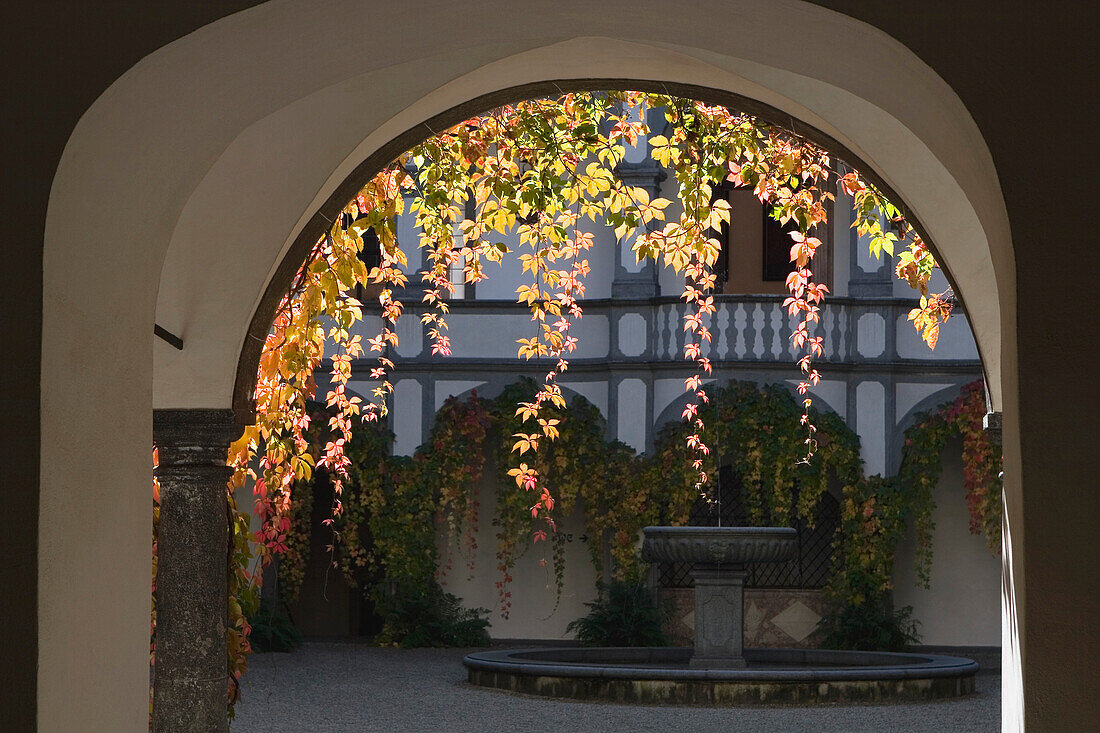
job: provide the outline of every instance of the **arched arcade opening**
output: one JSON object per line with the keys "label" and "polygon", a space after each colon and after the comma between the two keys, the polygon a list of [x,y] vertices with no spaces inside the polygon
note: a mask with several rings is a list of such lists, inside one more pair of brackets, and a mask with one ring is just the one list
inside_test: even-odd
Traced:
{"label": "arched arcade opening", "polygon": [[[147,490],[151,409],[237,409],[242,358],[254,348],[249,330],[301,233],[324,222],[324,209],[356,167],[389,144],[405,148],[435,116],[485,106],[489,96],[554,79],[625,79],[684,84],[762,101],[832,137],[876,173],[923,225],[956,279],[984,353],[995,405],[1010,411],[1012,396],[1000,387],[1005,374],[1003,312],[1011,313],[1012,271],[1005,218],[994,175],[980,136],[953,93],[905,49],[845,17],[801,4],[792,16],[760,6],[754,15],[697,25],[624,31],[592,10],[576,9],[600,35],[560,40],[538,23],[500,29],[511,45],[470,50],[446,34],[447,11],[434,17],[396,65],[387,63],[394,48],[334,48],[271,60],[287,71],[264,75],[264,87],[231,92],[237,75],[222,77],[227,85],[193,85],[213,68],[189,62],[201,57],[244,74],[257,47],[299,49],[302,38],[324,27],[324,13],[306,17],[291,5],[258,9],[190,36],[128,74],[90,110],[74,135],[55,182],[47,231],[46,290],[64,285],[68,299],[45,307],[44,379],[59,388],[44,398],[44,454],[76,433],[99,436],[80,445],[66,461],[43,464],[43,515],[69,504],[74,516],[43,528],[40,675],[52,680],[39,697],[42,720],[59,723],[86,706],[124,727],[141,723],[143,703],[147,583],[144,496]],[[872,74],[857,79],[805,50],[779,60],[772,49],[793,23],[796,34],[829,31],[853,41],[836,52],[862,59]],[[129,105],[147,107],[157,88],[177,90],[182,86],[195,91],[168,104],[184,113],[170,124],[126,115]],[[94,625],[80,633],[94,639],[90,646],[75,645],[62,610],[75,598],[87,602]],[[88,403],[73,407],[65,385],[94,358],[97,365],[84,384]],[[208,92],[231,99],[235,112],[211,121],[202,112]],[[182,336],[186,348],[178,352],[152,340],[151,320]],[[119,670],[83,691],[76,681],[104,659]],[[99,506],[130,507],[104,518],[95,537],[78,517],[98,516]],[[478,18],[490,31],[507,17],[480,8]],[[96,499],[73,498],[67,489],[78,477]],[[63,309],[92,290],[99,297],[74,313]],[[134,344],[145,344],[152,359],[129,360]],[[256,218],[238,215],[259,200],[266,215]],[[180,172],[161,186],[149,186],[165,169]],[[64,225],[74,215],[84,222],[81,237]],[[736,57],[728,54],[728,38],[743,35]],[[286,151],[272,176],[272,150]],[[73,648],[87,648],[88,656],[68,654]]]}

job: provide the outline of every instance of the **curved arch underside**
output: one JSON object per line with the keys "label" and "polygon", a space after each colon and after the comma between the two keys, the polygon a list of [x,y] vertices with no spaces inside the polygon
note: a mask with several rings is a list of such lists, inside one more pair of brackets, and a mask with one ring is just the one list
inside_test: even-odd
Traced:
{"label": "curved arch underside", "polygon": [[[507,90],[563,79],[614,79],[696,87],[754,100],[815,130],[859,159],[920,222],[958,287],[985,363],[995,407],[1002,403],[1002,381],[1015,384],[1015,267],[1005,208],[990,154],[972,118],[951,88],[912,52],[879,30],[833,11],[795,0],[744,0],[722,4],[685,0],[658,22],[626,0],[592,4],[582,0],[389,3],[369,7],[347,0],[287,0],[263,4],[200,29],[145,58],[108,89],[83,116],[66,147],[52,187],[45,237],[42,372],[42,488],[39,601],[41,726],[61,729],[89,710],[124,727],[144,725],[148,677],[148,498],[151,408],[230,407],[241,353],[248,350],[249,328],[294,241],[323,227],[325,207],[348,192],[370,156],[425,135],[424,121]],[[154,321],[185,340],[182,352],[152,338]],[[71,625],[71,607],[83,607],[89,626]],[[87,659],[73,660],[70,650],[90,646]]]}
{"label": "curved arch underside", "polygon": [[[745,3],[721,16],[702,3],[685,7],[661,27],[630,24],[631,12],[561,3],[517,20],[505,7],[441,8],[430,17],[389,7],[371,21],[383,27],[417,29],[414,34],[331,34],[332,18],[357,16],[333,2],[326,12],[302,14],[291,4],[265,5],[206,27],[155,54],[121,78],[81,121],[59,168],[47,229],[47,255],[83,240],[83,231],[64,228],[77,210],[83,224],[112,233],[116,256],[161,282],[154,310],[157,322],[186,340],[180,353],[160,343],[154,349],[154,401],[158,407],[225,406],[233,390],[232,380],[248,324],[286,252],[303,231],[319,231],[326,203],[362,182],[347,178],[379,150],[400,151],[430,131],[423,123],[458,107],[457,120],[503,93],[513,99],[527,85],[565,79],[644,80],[716,90],[754,99],[819,131],[860,159],[921,222],[959,287],[986,363],[995,402],[999,402],[1000,316],[997,294],[1013,292],[1006,220],[992,164],[976,128],[952,91],[911,53],[883,34],[830,11],[798,4]],[[852,43],[828,45],[837,63],[822,64],[818,43],[793,45],[790,38],[826,39],[848,36]],[[586,36],[570,38],[566,28],[585,27]]]}

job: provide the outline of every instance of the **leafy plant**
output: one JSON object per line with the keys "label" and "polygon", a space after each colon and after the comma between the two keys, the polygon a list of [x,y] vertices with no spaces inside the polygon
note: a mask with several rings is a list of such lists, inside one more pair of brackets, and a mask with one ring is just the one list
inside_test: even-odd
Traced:
{"label": "leafy plant", "polygon": [[381,595],[378,604],[378,612],[387,619],[382,632],[376,640],[383,645],[396,645],[404,648],[423,647],[481,647],[489,644],[487,609],[481,608],[472,609],[463,607],[459,598],[445,591],[434,581],[425,586],[401,585]]}
{"label": "leafy plant", "polygon": [[1002,514],[1001,489],[1002,456],[983,428],[983,418],[986,412],[983,381],[978,380],[962,387],[956,399],[941,405],[931,412],[919,416],[915,424],[906,431],[904,455],[898,479],[911,492],[922,497],[925,505],[916,517],[918,539],[930,542],[931,530],[932,492],[938,482],[942,469],[940,455],[949,437],[962,437],[964,484],[970,517],[970,531],[974,534],[983,534],[991,553],[1000,553]]}
{"label": "leafy plant", "polygon": [[260,652],[291,652],[300,646],[302,638],[301,633],[293,622],[284,604],[280,601],[273,605],[262,598],[258,605],[247,617],[251,626],[250,641],[254,650]]}
{"label": "leafy plant", "polygon": [[919,623],[912,618],[912,607],[893,608],[886,595],[880,595],[874,599],[855,605],[847,603],[835,603],[820,621],[816,631],[820,636],[820,643],[823,648],[868,651],[903,651],[920,642],[920,636],[917,630]]}
{"label": "leafy plant", "polygon": [[[620,241],[632,241],[637,259],[653,259],[686,275],[683,296],[691,306],[683,327],[692,334],[683,354],[697,372],[684,382],[693,399],[683,413],[694,429],[687,442],[700,485],[706,485],[704,423],[696,413],[708,402],[701,375],[713,372],[703,342],[711,339],[706,316],[714,314],[714,266],[721,247],[708,234],[729,220],[729,205],[711,194],[724,181],[752,189],[777,220],[797,223],[790,256],[797,268],[787,282],[791,295],[783,304],[797,323],[791,338],[804,378],[797,390],[804,395],[821,378],[811,361],[823,355],[822,338],[813,332],[827,288],[814,281],[810,266],[820,241],[809,234],[824,221],[837,182],[853,199],[858,233],[867,236],[876,255],[902,244],[910,254],[897,273],[925,296],[914,321],[931,345],[951,302],[926,292],[936,262],[896,207],[859,176],[798,135],[728,109],[668,95],[613,91],[572,93],[499,107],[425,140],[376,175],[346,206],[300,270],[278,311],[260,361],[256,392],[257,420],[231,449],[235,487],[254,477],[262,560],[284,549],[292,485],[309,478],[315,465],[330,470],[336,496],[341,494],[351,461],[346,452],[357,416],[376,421],[386,415],[394,362],[386,355],[397,342],[396,324],[403,309],[395,294],[407,284],[405,256],[397,240],[396,216],[414,214],[430,267],[423,272],[428,312],[421,314],[435,354],[451,353],[445,322],[451,267],[461,264],[467,283],[486,279],[485,262],[498,262],[509,249],[498,237],[518,231],[523,269],[532,279],[516,291],[536,322],[532,337],[519,339],[519,357],[545,359],[553,364],[534,398],[517,405],[522,427],[512,435],[516,462],[558,437],[560,421],[545,411],[566,406],[557,381],[578,341],[568,330],[580,316],[593,233],[579,228],[586,220],[611,225]],[[669,134],[650,137],[651,157],[674,174],[683,206],[677,219],[665,221],[670,202],[623,182],[614,172],[627,147],[651,131],[626,111],[636,108],[664,108]],[[324,402],[335,409],[321,456],[311,453],[302,434],[311,424],[305,402],[316,393],[314,372],[328,355],[333,385]],[[516,482],[531,494],[530,512],[549,521],[554,504],[540,465],[514,464]],[[364,284],[378,286],[382,333],[365,340],[352,329],[363,316],[363,304],[347,294]],[[378,353],[373,399],[364,402],[346,390],[355,358]],[[359,256],[369,229],[380,244],[381,264],[368,270]],[[816,429],[807,410],[801,414],[806,456],[817,450]],[[886,231],[883,215],[895,225]],[[330,339],[337,349],[325,354]]]}
{"label": "leafy plant", "polygon": [[585,604],[590,610],[587,615],[569,623],[566,631],[575,632],[576,639],[586,646],[638,647],[667,645],[668,641],[662,629],[662,619],[651,593],[643,584],[623,581],[612,581],[606,584],[598,584],[599,596],[594,602]]}

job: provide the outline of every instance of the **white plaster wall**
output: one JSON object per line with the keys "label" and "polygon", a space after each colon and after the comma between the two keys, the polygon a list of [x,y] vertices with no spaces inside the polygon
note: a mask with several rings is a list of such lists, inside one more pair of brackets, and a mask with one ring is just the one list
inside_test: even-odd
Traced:
{"label": "white plaster wall", "polygon": [[589,223],[586,228],[593,233],[593,245],[586,255],[591,269],[585,280],[585,289],[584,298],[592,300],[599,299],[609,299],[611,295],[616,253],[619,246],[615,239],[613,231],[604,225]]}
{"label": "white plaster wall", "polygon": [[448,397],[461,395],[471,390],[475,390],[485,384],[485,381],[463,380],[439,380],[434,383],[435,393],[435,399],[434,410],[438,411],[442,406]]}
{"label": "white plaster wall", "polygon": [[[931,293],[939,293],[949,289],[950,285],[943,270],[935,270],[933,274],[928,286]],[[897,297],[919,299],[919,292],[915,291],[904,281],[894,277],[893,282],[893,294]],[[897,263],[891,262],[891,268]]]}
{"label": "white plaster wall", "polygon": [[629,378],[621,381],[618,386],[617,403],[617,438],[640,453],[646,451],[646,430],[649,423],[648,416],[646,385],[641,379]]}
{"label": "white plaster wall", "polygon": [[490,610],[490,633],[493,638],[559,640],[567,637],[565,628],[569,622],[587,613],[584,603],[592,601],[595,596],[596,575],[587,544],[580,539],[584,532],[582,515],[578,512],[557,516],[559,529],[568,539],[565,551],[565,580],[561,599],[557,601],[553,567],[552,548],[549,542],[532,543],[530,539],[520,545],[523,552],[511,573],[515,581],[509,585],[512,606],[507,619],[503,617],[495,584],[498,580],[495,528],[492,523],[497,491],[521,491],[512,483],[497,488],[495,464],[487,463],[479,488],[481,508],[476,535],[477,547],[472,578],[462,546],[462,538],[455,538],[440,550],[448,555],[441,558],[441,568],[450,561],[451,569],[442,580],[445,589],[463,599],[465,607],[482,607]]}
{"label": "white plaster wall", "polygon": [[609,383],[605,380],[584,381],[563,379],[559,379],[559,384],[563,387],[578,393],[599,409],[600,413],[606,419],[608,412]]}
{"label": "white plaster wall", "polygon": [[619,316],[618,321],[618,346],[623,355],[630,357],[637,357],[645,352],[647,345],[647,322],[644,316],[638,313],[627,313]]}
{"label": "white plaster wall", "polygon": [[[947,383],[910,383],[898,382],[895,387],[895,413],[899,424],[914,406],[918,403],[939,391],[948,389],[954,385]],[[945,397],[944,402],[949,398]]]}
{"label": "white plaster wall", "polygon": [[[495,314],[463,313],[451,312],[446,318],[453,356],[460,358],[486,358],[490,357],[511,360],[517,359],[517,339],[534,337],[537,329],[529,314]],[[578,339],[577,348],[568,356],[572,359],[603,357],[608,355],[609,339],[609,321],[606,315],[588,312],[582,319],[574,320],[570,328],[570,334]],[[486,328],[487,319],[492,319],[492,328]]]}
{"label": "white plaster wall", "polygon": [[636,255],[633,250],[634,243],[636,242],[638,234],[626,234],[623,239],[618,240],[618,248],[620,263],[627,273],[637,273],[643,268],[644,263],[638,261]]}
{"label": "white plaster wall", "polygon": [[902,358],[925,359],[966,359],[971,360],[979,358],[978,349],[965,315],[960,314],[954,315],[941,325],[938,341],[935,350],[930,350],[920,334],[907,319],[906,315],[899,316],[896,323],[897,333],[897,352]]}
{"label": "white plaster wall", "polygon": [[503,235],[493,234],[486,238],[492,242],[500,242],[508,246],[509,252],[503,256],[499,265],[491,262],[485,262],[486,280],[476,284],[476,300],[501,300],[514,301],[516,294],[516,287],[521,282],[530,282],[530,272],[522,274],[522,265],[519,255],[530,250],[525,246],[521,248],[518,234],[513,230]]}
{"label": "white plaster wall", "polygon": [[[398,338],[398,343],[396,348],[397,354],[402,357],[411,358],[418,356],[423,351],[425,328],[415,314],[406,314],[397,321],[394,330]],[[380,334],[381,318],[374,318],[378,323],[373,331],[368,331],[369,337],[373,338]],[[367,356],[375,356],[378,354],[365,351]]]}
{"label": "white plaster wall", "polygon": [[[375,338],[380,332],[383,325],[383,319],[377,316],[366,314],[361,321],[354,324],[351,329],[351,334],[356,334],[361,336],[364,342],[369,338]],[[410,348],[410,345],[404,343],[399,333],[399,349],[404,350]],[[398,320],[399,328],[405,319]],[[415,317],[407,320],[416,321]],[[378,352],[374,352],[375,357]]]}
{"label": "white plaster wall", "polygon": [[875,358],[881,356],[885,350],[885,333],[886,323],[884,317],[878,313],[862,313],[857,320],[857,348],[860,356],[867,358]]}
{"label": "white plaster wall", "polygon": [[395,435],[394,455],[411,456],[423,441],[423,416],[424,410],[422,385],[414,379],[402,379],[395,382],[391,408],[392,416],[392,428]]}
{"label": "white plaster wall", "polygon": [[[649,147],[646,139],[639,139],[637,145],[625,144],[624,160],[629,163],[640,163],[649,160]],[[632,122],[639,122],[643,121],[643,112],[647,112],[640,106],[635,106],[624,110],[626,117]],[[648,123],[650,115],[646,115],[646,120]]]}
{"label": "white plaster wall", "polygon": [[[679,194],[679,185],[674,176],[670,175],[660,183],[659,194],[671,202],[665,210],[666,221],[678,221],[683,212],[683,208]],[[678,273],[671,267],[663,267],[658,260],[658,284],[659,294],[663,296],[679,296],[683,291],[685,277],[683,272]],[[655,134],[662,134],[663,127],[656,125],[651,121]],[[661,119],[662,124],[667,124]]]}
{"label": "white plaster wall", "polygon": [[891,256],[883,252],[880,257],[875,257],[871,252],[869,246],[871,239],[870,235],[866,234],[858,235],[856,258],[856,262],[859,269],[868,274],[876,273],[885,266],[891,266]]}
{"label": "white plaster wall", "polygon": [[658,286],[659,294],[663,296],[677,296],[683,292],[684,280],[685,279],[683,273],[677,273],[672,267],[661,267],[658,262]]}
{"label": "white plaster wall", "polygon": [[[822,380],[812,389],[808,391],[808,395],[813,398],[816,408],[820,410],[830,410],[839,415],[842,419],[846,419],[847,407],[847,383],[839,380]],[[793,387],[797,387],[801,380],[787,380],[787,383]]]}
{"label": "white plaster wall", "polygon": [[856,429],[861,439],[861,456],[865,465],[865,474],[870,475],[878,474],[884,475],[886,471],[886,429],[883,405],[885,390],[881,383],[873,381],[862,381],[856,388]]}
{"label": "white plaster wall", "polygon": [[[686,395],[684,378],[660,378],[654,380],[654,401],[651,420],[657,421],[662,412],[668,408],[672,403]],[[715,380],[703,380],[703,385],[713,385]],[[655,425],[658,429],[661,425]]]}
{"label": "white plaster wall", "polygon": [[[476,284],[476,300],[505,300],[514,303],[517,285],[531,283],[531,272],[523,273],[520,255],[531,251],[529,246],[520,244],[518,234],[513,230],[504,235],[494,234],[488,236],[487,240],[493,242],[500,241],[507,245],[510,251],[504,255],[500,264],[485,262],[485,269],[488,279]],[[578,228],[593,234],[593,247],[583,256],[589,260],[590,271],[585,280],[585,299],[598,299],[610,297],[613,274],[613,260],[618,246],[610,230],[603,224],[586,220],[581,222]]]}
{"label": "white plaster wall", "polygon": [[837,190],[835,199],[831,224],[833,228],[833,239],[832,254],[833,274],[831,291],[835,296],[844,297],[849,294],[848,283],[850,272],[852,251],[851,242],[851,225],[853,218],[852,208],[853,200],[842,190]]}
{"label": "white plaster wall", "polygon": [[953,646],[1001,646],[1001,558],[988,552],[983,536],[970,534],[963,479],[960,441],[951,441],[942,454],[943,474],[933,493],[936,508],[934,512],[933,562],[929,589],[919,588],[914,567],[915,539],[913,532],[899,545],[894,568],[894,599],[897,606],[913,606],[915,618],[919,620],[923,644]]}
{"label": "white plaster wall", "polygon": [[[406,215],[398,218],[397,223],[397,234],[400,251],[406,256],[407,264],[403,269],[412,284],[419,280],[415,273],[420,269],[424,262],[423,252],[420,248],[420,231],[414,226],[414,217]],[[406,213],[408,211],[414,199],[407,195],[404,199]]]}

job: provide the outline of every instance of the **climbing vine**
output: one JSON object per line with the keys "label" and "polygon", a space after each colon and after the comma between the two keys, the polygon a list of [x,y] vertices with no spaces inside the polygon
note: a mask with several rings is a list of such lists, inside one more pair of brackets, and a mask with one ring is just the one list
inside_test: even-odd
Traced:
{"label": "climbing vine", "polygon": [[[480,513],[480,502],[476,488],[485,467],[485,454],[476,448],[484,444],[492,417],[474,391],[467,400],[447,399],[437,414],[426,450],[423,474],[424,480],[436,484],[440,493],[438,507],[444,522],[445,538],[461,537],[463,560],[468,574],[472,574],[477,548],[475,531]],[[447,562],[442,569],[444,573],[451,570],[451,563]]]}
{"label": "climbing vine", "polygon": [[[919,416],[914,424],[906,432],[903,459],[898,479],[909,493],[923,497],[931,507],[931,493],[939,479],[942,468],[939,457],[948,439],[955,437],[961,438],[964,485],[970,520],[969,525],[971,533],[983,535],[991,552],[1000,553],[1002,515],[1001,486],[1002,457],[983,427],[986,406],[983,381],[979,380],[962,387],[959,396],[931,412]],[[918,531],[931,538],[930,510],[922,514],[928,517],[925,524],[918,523]]]}
{"label": "climbing vine", "polygon": [[[835,413],[811,412],[818,440],[814,465],[798,460],[804,448],[800,404],[782,383],[764,386],[734,380],[711,390],[713,398],[700,409],[707,442],[715,447],[704,469],[715,478],[720,463],[737,476],[744,523],[761,526],[785,525],[796,518],[812,528],[822,496],[829,491],[840,497],[840,525],[834,539],[834,568],[824,592],[829,606],[821,627],[823,644],[835,646],[899,647],[912,642],[912,622],[904,609],[894,609],[890,601],[896,546],[913,527],[916,531],[918,579],[927,586],[931,567],[933,491],[941,473],[940,452],[951,435],[962,435],[967,464],[965,477],[972,532],[986,531],[992,548],[999,519],[998,463],[980,425],[984,406],[981,382],[966,385],[957,399],[924,416],[907,431],[906,458],[897,477],[864,476],[858,438]],[[507,581],[517,558],[530,548],[530,534],[544,531],[527,511],[507,466],[518,418],[513,406],[539,388],[533,380],[521,379],[490,400],[473,393],[464,399],[448,398],[437,413],[428,439],[411,458],[389,456],[392,435],[377,425],[357,432],[346,450],[351,461],[342,514],[332,522],[338,540],[331,550],[349,585],[371,596],[382,614],[393,613],[386,594],[396,587],[423,597],[455,570],[446,553],[457,546],[469,577],[476,573],[471,548],[476,549],[478,518],[471,513],[489,457],[497,467],[493,513],[500,612],[506,618],[511,604]],[[638,538],[646,525],[685,525],[698,498],[698,474],[687,459],[692,451],[683,439],[693,426],[673,421],[660,428],[653,450],[640,456],[626,445],[605,439],[607,427],[597,407],[575,396],[556,442],[541,444],[535,455],[556,487],[560,514],[581,513],[593,564],[601,579],[639,581],[647,566],[640,559]],[[564,544],[552,535],[549,568],[560,593],[564,577]],[[308,546],[309,524],[298,527],[294,521],[288,533],[288,557],[300,556],[297,544]],[[400,641],[388,621],[380,639]],[[566,412],[556,407],[545,414],[554,420]],[[295,514],[307,523],[312,509]],[[313,482],[328,481],[319,472]]]}
{"label": "climbing vine", "polygon": [[[888,592],[895,548],[910,522],[917,528],[919,566],[926,581],[931,549],[931,491],[939,477],[939,450],[953,425],[974,420],[977,385],[967,386],[958,400],[908,431],[918,456],[934,455],[932,462],[906,463],[898,477],[864,477],[858,438],[835,413],[811,413],[819,432],[815,465],[797,460],[804,447],[799,405],[784,384],[764,386],[733,380],[717,389],[701,412],[706,426],[704,439],[716,447],[705,469],[716,478],[719,459],[737,476],[747,523],[760,526],[785,525],[795,516],[812,527],[823,494],[831,490],[841,498],[842,530],[836,537],[839,561],[829,593],[846,603],[859,605],[868,595]],[[463,400],[449,398],[435,417],[430,437],[412,458],[388,456],[389,434],[379,429],[361,431],[348,448],[353,478],[345,494],[344,511],[335,523],[338,540],[337,561],[352,587],[366,587],[387,574],[420,584],[436,574],[444,577],[454,569],[437,555],[456,543],[468,550],[476,544],[477,519],[469,514],[489,455],[497,466],[497,503],[493,510],[502,614],[510,605],[506,582],[517,557],[526,550],[531,533],[542,531],[513,491],[505,490],[515,479],[506,469],[517,418],[512,407],[539,386],[526,378],[507,387],[491,401],[472,394]],[[558,439],[537,449],[549,480],[555,481],[562,513],[582,510],[593,562],[601,576],[634,579],[643,571],[637,540],[644,525],[684,525],[698,496],[696,472],[685,458],[691,455],[683,439],[692,427],[675,421],[660,429],[652,452],[638,456],[626,445],[606,439],[606,425],[597,408],[579,396],[572,401]],[[988,486],[968,485],[968,504],[979,506],[969,495],[988,496]],[[563,555],[553,553],[553,571],[561,587]],[[974,478],[990,476],[991,464],[970,473]],[[472,553],[464,554],[467,575],[474,573]],[[992,517],[973,520],[972,526],[992,524]],[[292,524],[291,537],[309,537]],[[604,544],[613,564],[605,568]]]}
{"label": "climbing vine", "polygon": [[[699,489],[708,483],[704,465],[709,452],[697,411],[708,399],[702,380],[710,373],[708,316],[713,314],[714,265],[720,250],[715,231],[729,221],[729,204],[713,196],[714,186],[725,181],[750,187],[778,220],[798,224],[792,235],[789,311],[800,318],[792,337],[805,378],[797,387],[803,395],[821,378],[811,361],[823,354],[822,338],[813,334],[827,289],[814,281],[810,266],[821,241],[811,234],[823,222],[835,180],[854,198],[857,230],[869,237],[873,252],[893,252],[895,244],[909,236],[908,257],[899,259],[898,274],[922,290],[922,306],[910,315],[930,343],[935,344],[935,324],[949,315],[949,299],[925,296],[935,261],[896,209],[854,171],[839,168],[827,153],[792,133],[723,108],[667,95],[612,92],[574,94],[504,106],[433,136],[383,170],[362,189],[320,241],[282,304],[262,357],[256,394],[258,420],[233,449],[239,483],[254,477],[264,553],[283,550],[291,484],[310,475],[314,464],[302,435],[309,422],[303,406],[314,390],[313,371],[323,356],[326,337],[335,343],[327,404],[337,410],[328,423],[331,436],[317,462],[332,468],[335,492],[333,515],[339,515],[353,418],[378,419],[386,414],[393,362],[386,354],[398,342],[394,326],[404,308],[394,293],[406,284],[406,259],[397,241],[395,217],[406,212],[406,197],[430,265],[423,273],[423,301],[431,307],[422,317],[436,354],[451,352],[445,324],[450,267],[461,262],[467,283],[486,279],[485,263],[498,262],[510,250],[500,237],[514,229],[520,236],[522,270],[533,278],[516,292],[532,313],[533,336],[519,339],[519,357],[549,359],[553,364],[534,398],[518,405],[521,427],[514,433],[515,479],[534,499],[529,511],[552,524],[554,496],[536,464],[522,462],[525,453],[558,436],[560,419],[544,417],[545,408],[565,406],[555,380],[568,368],[567,356],[578,343],[568,332],[573,319],[580,317],[592,233],[580,228],[582,221],[605,224],[642,259],[651,258],[687,276],[683,296],[694,308],[685,316],[684,329],[692,334],[683,353],[698,369],[685,383],[696,399],[683,410],[694,431],[684,440],[695,453],[690,464],[699,472]],[[670,201],[624,183],[614,173],[627,147],[649,133],[644,121],[625,112],[638,108],[663,107],[672,134],[648,137],[651,157],[674,172],[681,204],[679,217],[666,222]],[[369,376],[379,382],[366,405],[346,392],[352,362],[368,349],[351,328],[362,316],[362,304],[347,293],[364,282],[380,286],[381,332],[366,343],[380,360]],[[368,229],[378,238],[381,263],[369,271],[358,256]],[[817,442],[806,396],[802,418],[808,458]],[[248,458],[259,452],[261,473],[252,472]],[[884,230],[884,215],[894,226]]]}
{"label": "climbing vine", "polygon": [[[692,487],[697,495],[710,485],[711,444],[707,441],[705,380],[711,376],[709,321],[714,312],[715,265],[720,249],[715,233],[729,221],[729,205],[713,194],[723,181],[751,188],[779,222],[793,222],[789,295],[784,304],[797,321],[791,342],[799,354],[803,464],[820,461],[826,444],[807,393],[821,378],[813,362],[825,353],[816,329],[827,287],[815,281],[811,266],[821,241],[814,235],[838,186],[853,199],[857,229],[876,254],[897,252],[896,273],[922,293],[909,319],[933,348],[940,324],[951,315],[951,294],[927,290],[936,261],[898,209],[859,175],[795,133],[721,107],[667,95],[632,92],[584,92],[502,106],[431,137],[383,169],[350,201],[312,250],[280,304],[260,359],[255,395],[256,421],[230,449],[229,462],[236,470],[229,488],[252,484],[260,527],[255,537],[260,564],[303,543],[292,527],[308,502],[293,495],[312,480],[314,468],[323,468],[332,485],[333,552],[351,569],[371,562],[343,548],[359,518],[346,516],[353,461],[348,452],[361,423],[378,422],[387,415],[402,295],[408,290],[406,255],[397,241],[397,216],[412,216],[429,266],[422,272],[423,322],[436,355],[452,351],[446,327],[451,268],[461,263],[466,283],[478,283],[510,250],[503,236],[519,233],[518,256],[529,279],[516,293],[531,312],[532,332],[518,342],[518,355],[549,366],[535,392],[512,406],[507,471],[517,486],[501,536],[507,549],[521,526],[535,541],[554,540],[554,509],[561,496],[574,498],[567,483],[554,484],[556,454],[547,447],[565,431],[565,401],[557,382],[578,342],[569,329],[580,318],[594,225],[610,227],[624,247],[685,275],[685,358],[696,371],[684,381],[692,399],[684,408],[686,462],[696,474]],[[638,109],[663,108],[669,134],[648,137],[649,156],[673,172],[679,206],[622,181],[615,173],[627,150],[650,132]],[[396,496],[397,487],[426,484],[390,481],[362,494],[378,501],[445,502],[441,518],[456,533],[475,520],[479,506],[463,494]],[[612,514],[619,505],[644,507],[645,491],[613,479],[594,500]],[[364,340],[354,330],[365,306],[351,294],[361,285],[377,295],[380,332]],[[327,357],[331,366],[324,425],[314,426],[308,403],[316,393],[315,373]],[[376,385],[366,402],[346,389],[354,362],[370,354],[378,359],[367,375]],[[442,461],[431,470],[470,479],[482,469],[473,463]],[[423,474],[425,457],[386,464],[387,476]],[[369,231],[379,244],[379,264],[368,269],[360,255]],[[305,556],[288,560],[285,582],[297,582]],[[629,470],[621,446],[605,456],[615,470]],[[500,566],[502,600],[513,561],[507,552]],[[321,445],[306,436],[313,426],[325,434]],[[630,533],[618,538],[624,559]]]}

